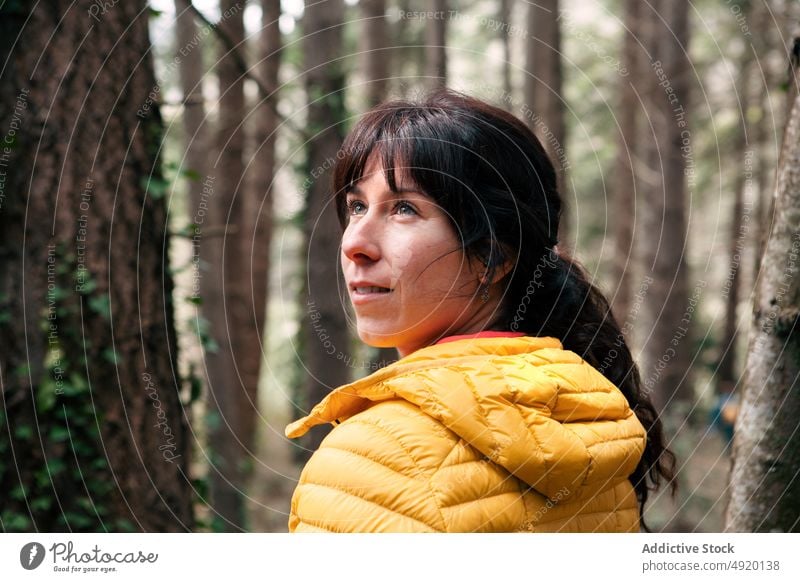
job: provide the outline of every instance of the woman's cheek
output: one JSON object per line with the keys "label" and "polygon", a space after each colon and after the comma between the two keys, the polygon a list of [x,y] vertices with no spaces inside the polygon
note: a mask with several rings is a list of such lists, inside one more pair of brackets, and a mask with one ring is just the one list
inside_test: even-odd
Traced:
{"label": "woman's cheek", "polygon": [[414,252],[412,248],[402,246],[397,248],[390,264],[390,287],[395,288],[398,282],[407,280],[407,276],[413,265],[412,260],[414,257]]}

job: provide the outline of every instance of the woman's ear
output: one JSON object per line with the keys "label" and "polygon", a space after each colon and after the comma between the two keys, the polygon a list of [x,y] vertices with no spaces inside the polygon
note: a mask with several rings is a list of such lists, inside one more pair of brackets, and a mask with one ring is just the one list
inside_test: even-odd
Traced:
{"label": "woman's ear", "polygon": [[482,263],[482,268],[479,282],[483,285],[493,285],[504,279],[512,269],[514,265],[513,254],[509,252],[508,246],[501,243],[495,243],[492,245],[486,245],[492,250],[485,254]]}
{"label": "woman's ear", "polygon": [[514,264],[510,257],[506,256],[505,261],[501,264],[494,270],[490,284],[494,284],[501,281],[510,273],[514,266]]}

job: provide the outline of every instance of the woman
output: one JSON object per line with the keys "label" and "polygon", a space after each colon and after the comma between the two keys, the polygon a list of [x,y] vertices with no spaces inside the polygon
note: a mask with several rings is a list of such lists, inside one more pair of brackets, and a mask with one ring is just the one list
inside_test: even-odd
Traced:
{"label": "woman", "polygon": [[344,228],[341,261],[361,340],[372,346],[396,347],[402,359],[361,380],[335,390],[302,419],[287,427],[287,436],[299,437],[316,424],[336,425],[305,467],[292,500],[290,531],[380,532],[637,531],[648,491],[671,479],[673,456],[665,449],[655,410],[641,390],[637,369],[603,295],[589,283],[581,268],[558,250],[556,236],[561,206],[554,169],[538,139],[513,115],[472,98],[443,89],[421,103],[388,102],[367,113],[352,130],[341,150],[334,177],[337,209]]}

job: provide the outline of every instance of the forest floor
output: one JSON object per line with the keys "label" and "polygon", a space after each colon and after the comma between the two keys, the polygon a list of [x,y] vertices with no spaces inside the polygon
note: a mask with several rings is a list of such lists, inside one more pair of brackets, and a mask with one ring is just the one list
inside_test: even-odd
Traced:
{"label": "forest floor", "polygon": [[669,446],[677,456],[679,491],[673,501],[664,489],[651,495],[644,517],[652,531],[673,532],[722,532],[728,497],[728,478],[730,470],[730,447],[721,432],[714,427],[702,426],[689,426],[680,432],[678,437],[673,439]]}

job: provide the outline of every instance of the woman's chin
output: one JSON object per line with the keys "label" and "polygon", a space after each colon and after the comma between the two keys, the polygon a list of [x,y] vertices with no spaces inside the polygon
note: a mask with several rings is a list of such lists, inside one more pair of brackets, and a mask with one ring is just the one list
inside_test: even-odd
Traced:
{"label": "woman's chin", "polygon": [[394,335],[368,329],[362,327],[358,327],[357,330],[358,335],[362,342],[372,347],[379,348],[395,348],[397,345],[397,341]]}

